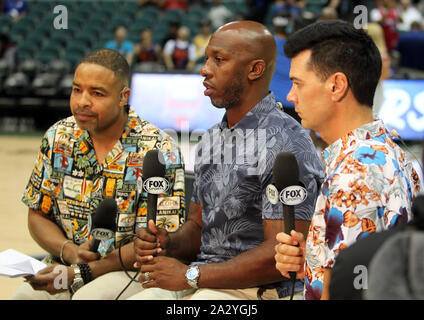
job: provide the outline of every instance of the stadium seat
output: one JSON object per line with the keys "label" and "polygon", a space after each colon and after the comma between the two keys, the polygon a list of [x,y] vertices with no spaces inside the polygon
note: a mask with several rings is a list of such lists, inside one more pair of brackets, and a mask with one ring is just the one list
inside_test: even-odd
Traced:
{"label": "stadium seat", "polygon": [[18,24],[16,24],[12,26],[10,30],[10,34],[16,35],[19,36],[20,39],[22,39],[25,37],[33,30],[34,26],[32,25]]}
{"label": "stadium seat", "polygon": [[50,42],[56,43],[56,44],[61,46],[62,48],[65,47],[72,37],[72,33],[67,30],[61,30],[58,32],[54,32],[50,37]]}
{"label": "stadium seat", "polygon": [[61,80],[59,83],[58,90],[58,95],[62,96],[63,97],[69,97],[71,93],[74,76],[73,74],[66,74]]}
{"label": "stadium seat", "polygon": [[75,42],[79,44],[79,45],[83,45],[83,46],[88,49],[93,46],[95,36],[91,33],[86,32],[83,32],[79,33],[74,37],[73,42]]}
{"label": "stadium seat", "polygon": [[133,20],[129,17],[125,16],[118,16],[120,15],[113,17],[108,24],[109,25],[108,29],[110,30],[114,30],[116,27],[121,26],[125,26],[127,29]]}
{"label": "stadium seat", "polygon": [[4,91],[6,95],[11,96],[23,96],[27,95],[30,91],[30,85],[29,87],[30,82],[27,75],[25,73],[21,72],[15,72],[17,73],[13,73],[7,77],[4,83],[3,88]]}
{"label": "stadium seat", "polygon": [[58,58],[58,55],[53,52],[49,51],[42,51],[38,53],[37,53],[34,58],[41,63],[41,64],[46,65],[52,61]]}
{"label": "stadium seat", "polygon": [[[102,25],[97,23],[93,24],[90,22],[89,22],[81,29],[80,34],[83,34],[92,38],[92,40],[97,40],[99,36],[103,31],[104,30]],[[78,37],[78,36],[79,35],[75,36]]]}
{"label": "stadium seat", "polygon": [[80,41],[74,39],[73,41],[68,44],[65,50],[66,50],[66,53],[70,53],[71,52],[77,54],[78,54],[81,56],[85,55],[87,49],[84,42]]}
{"label": "stadium seat", "polygon": [[41,73],[36,76],[33,81],[31,87],[32,85],[32,92],[37,96],[54,96],[57,94],[58,88],[58,83],[60,79],[60,75],[55,73],[45,72],[46,73]]}
{"label": "stadium seat", "polygon": [[47,53],[58,56],[60,56],[62,52],[62,47],[60,43],[50,40],[49,39],[43,46],[41,50],[42,52]]}
{"label": "stadium seat", "polygon": [[92,15],[97,9],[98,6],[96,2],[92,1],[83,1],[79,4],[78,9],[78,13],[82,16]]}
{"label": "stadium seat", "polygon": [[148,7],[144,8],[138,10],[137,16],[150,16],[155,18],[156,19],[159,17],[160,13],[160,9],[153,7]]}
{"label": "stadium seat", "polygon": [[75,69],[76,66],[82,58],[83,56],[77,53],[73,52],[66,52],[62,58],[60,58],[70,63],[71,67],[71,69]]}
{"label": "stadium seat", "polygon": [[49,70],[49,72],[57,74],[62,75],[69,73],[71,70],[71,65],[68,61],[60,60],[62,59],[58,59],[50,62],[47,67],[47,70]]}
{"label": "stadium seat", "polygon": [[23,61],[18,64],[18,71],[24,73],[28,78],[28,80],[32,80],[41,70],[42,64],[41,66],[40,62],[34,59],[28,59]]}
{"label": "stadium seat", "polygon": [[24,43],[25,43],[32,46],[34,50],[38,50],[44,43],[45,39],[44,35],[40,34],[38,34],[35,32],[31,32],[31,34],[26,37]]}
{"label": "stadium seat", "polygon": [[35,50],[35,49],[32,43],[30,42],[23,42],[17,46],[18,56],[19,54],[19,59],[24,60],[32,58],[34,54]]}
{"label": "stadium seat", "polygon": [[2,81],[14,71],[12,66],[4,60],[0,60],[0,80]]}

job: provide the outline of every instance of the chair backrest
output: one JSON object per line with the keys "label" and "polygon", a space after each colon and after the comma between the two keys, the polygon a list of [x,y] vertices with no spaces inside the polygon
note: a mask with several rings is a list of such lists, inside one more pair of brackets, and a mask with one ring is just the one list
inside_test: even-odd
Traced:
{"label": "chair backrest", "polygon": [[189,206],[191,201],[191,197],[193,192],[193,185],[195,178],[194,172],[190,171],[186,171],[185,174],[185,199],[187,214],[188,212]]}

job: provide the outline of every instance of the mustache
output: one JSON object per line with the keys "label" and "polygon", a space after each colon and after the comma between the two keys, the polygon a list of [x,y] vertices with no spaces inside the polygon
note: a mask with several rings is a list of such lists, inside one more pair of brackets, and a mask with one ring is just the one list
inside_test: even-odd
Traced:
{"label": "mustache", "polygon": [[80,114],[88,116],[97,116],[97,113],[95,113],[83,107],[82,107],[75,109],[73,113],[75,115]]}

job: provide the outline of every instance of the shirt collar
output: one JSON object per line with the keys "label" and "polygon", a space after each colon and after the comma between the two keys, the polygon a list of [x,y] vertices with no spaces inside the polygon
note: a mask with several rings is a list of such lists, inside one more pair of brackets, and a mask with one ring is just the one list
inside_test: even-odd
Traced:
{"label": "shirt collar", "polygon": [[[371,139],[380,140],[384,142],[387,136],[390,136],[386,129],[382,120],[379,119],[372,122],[368,123],[349,132],[339,139],[330,145],[322,152],[324,160],[325,166],[330,169],[335,166],[332,165],[333,161],[337,159],[342,160],[343,157],[339,157],[351,146],[352,141],[359,140],[369,140]],[[334,165],[337,166],[338,162]]]}
{"label": "shirt collar", "polygon": [[[243,130],[248,129],[256,129],[259,125],[259,121],[263,118],[263,114],[269,114],[273,109],[277,108],[276,101],[273,92],[270,91],[269,94],[256,105],[237,123],[230,130],[239,129]],[[222,120],[219,124],[219,128],[222,130],[228,129],[227,113],[225,113]]]}
{"label": "shirt collar", "polygon": [[[125,151],[123,146],[122,139],[126,137],[131,130],[137,130],[137,125],[141,124],[140,119],[132,107],[130,107],[127,122],[124,130],[120,138],[115,145],[109,154],[105,158],[106,163],[109,163],[119,157],[122,152]],[[91,148],[89,149],[94,149],[92,141],[88,131],[79,129],[77,125],[78,130],[82,131],[77,135],[76,142],[78,146],[83,142]]]}

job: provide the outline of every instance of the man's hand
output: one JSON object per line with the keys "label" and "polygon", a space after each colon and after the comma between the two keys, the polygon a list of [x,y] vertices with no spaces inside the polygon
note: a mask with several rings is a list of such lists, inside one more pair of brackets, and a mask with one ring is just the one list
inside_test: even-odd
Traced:
{"label": "man's hand", "polygon": [[66,243],[63,249],[63,254],[65,262],[69,264],[75,264],[83,262],[89,262],[94,261],[99,259],[100,257],[99,253],[95,252],[91,252],[89,249],[92,240],[90,239],[80,245],[70,242],[71,243]]}
{"label": "man's hand", "polygon": [[[71,283],[73,282],[74,276],[74,272],[72,267],[67,267],[63,265],[57,264],[53,264],[41,270],[36,274],[32,276],[25,277],[27,282],[31,285],[34,290],[42,290],[46,291],[50,294],[55,294],[66,291],[70,288]],[[67,280],[67,284],[62,282]]]}
{"label": "man's hand", "polygon": [[276,269],[280,271],[281,275],[287,278],[290,278],[288,271],[296,272],[296,278],[301,279],[305,277],[304,267],[305,259],[305,253],[306,243],[303,234],[292,230],[290,235],[283,232],[277,234],[276,238],[279,243],[275,247],[276,254],[275,257],[276,265]]}
{"label": "man's hand", "polygon": [[93,239],[89,239],[82,244],[78,246],[77,253],[78,262],[76,263],[86,262],[86,263],[97,260],[100,258],[100,254],[98,252],[94,252],[90,251],[90,246]]}
{"label": "man's hand", "polygon": [[[177,291],[183,290],[192,288],[186,281],[185,274],[189,267],[174,258],[161,256],[159,257],[154,257],[151,262],[148,263],[141,266],[141,274],[139,278],[140,283],[142,283],[143,288],[147,288],[158,287],[166,290]],[[146,272],[149,272],[148,279],[146,279]]]}
{"label": "man's hand", "polygon": [[154,256],[161,255],[166,255],[166,248],[169,242],[169,236],[166,230],[161,228],[157,228],[153,221],[154,220],[148,220],[148,227],[152,233],[149,233],[146,229],[142,228],[137,230],[137,236],[134,241],[134,249],[136,257],[136,262],[134,267],[138,268],[145,263],[152,261]]}

